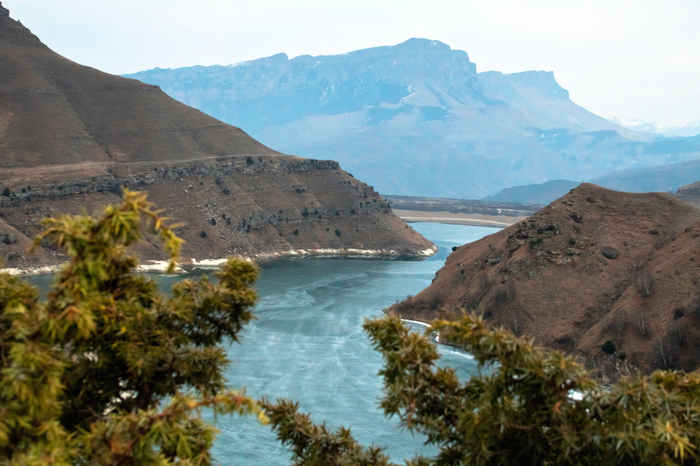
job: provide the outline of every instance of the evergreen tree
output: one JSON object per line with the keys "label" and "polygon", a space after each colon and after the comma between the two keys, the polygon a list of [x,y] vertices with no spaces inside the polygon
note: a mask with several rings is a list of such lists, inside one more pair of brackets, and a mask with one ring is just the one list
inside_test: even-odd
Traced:
{"label": "evergreen tree", "polygon": [[[700,374],[659,371],[649,376],[634,376],[608,388],[601,387],[572,357],[561,352],[535,346],[531,341],[516,337],[508,330],[488,328],[478,316],[466,315],[458,322],[436,321],[424,336],[413,332],[395,315],[367,321],[363,327],[386,361],[379,375],[384,379],[384,397],[380,405],[387,416],[398,418],[401,427],[427,435],[427,444],[439,447],[439,454],[430,458],[417,456],[408,462],[409,466],[440,465],[653,465],[697,464],[700,433]],[[336,465],[389,465],[389,459],[377,447],[365,448],[358,444],[346,428],[331,433],[324,425],[313,425],[308,416],[298,412],[298,405],[288,400],[263,401],[263,405],[280,440],[292,448],[294,464],[311,466]],[[460,383],[453,368],[437,368],[438,352],[428,335],[439,330],[441,340],[467,349],[479,363],[479,373]]]}
{"label": "evergreen tree", "polygon": [[257,277],[257,268],[243,261],[230,259],[215,276],[219,282],[183,280],[173,288],[171,296],[164,296],[150,279],[134,273],[138,261],[126,250],[140,238],[139,228],[144,221],[163,242],[170,256],[170,271],[174,268],[182,242],[142,193],[125,192],[122,205],[107,207],[99,220],[86,215],[44,219],[46,229],[35,241],[52,243],[71,258],[60,272],[45,302],[40,302],[37,289],[8,274],[0,274],[0,359],[0,462],[15,465],[73,464],[90,465],[208,465],[211,461],[210,450],[217,430],[199,416],[206,407],[217,414],[256,413],[264,422],[264,415],[254,400],[226,387],[223,373],[228,364],[221,341],[236,341],[241,328],[253,318],[250,311],[257,298],[252,286]]}

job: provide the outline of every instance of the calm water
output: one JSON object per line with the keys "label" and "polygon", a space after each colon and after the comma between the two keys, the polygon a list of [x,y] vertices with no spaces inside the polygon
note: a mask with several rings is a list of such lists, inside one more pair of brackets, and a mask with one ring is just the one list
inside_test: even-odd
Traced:
{"label": "calm water", "polygon": [[[464,244],[499,231],[495,228],[419,223],[412,226],[439,247],[439,254],[420,262],[325,259],[302,259],[281,261],[264,270],[256,286],[261,299],[255,311],[257,320],[247,327],[241,344],[229,347],[229,357],[233,362],[227,374],[232,387],[246,387],[248,395],[290,398],[299,402],[301,410],[310,413],[315,422],[326,422],[329,427],[350,426],[355,437],[362,443],[383,446],[397,464],[417,452],[428,454],[434,452],[422,445],[424,438],[399,431],[396,419],[386,419],[378,408],[382,384],[377,374],[382,364],[381,356],[373,350],[361,327],[364,318],[383,315],[380,310],[409,294],[416,294],[429,285],[435,273],[443,264],[452,246]],[[217,423],[221,432],[214,449],[217,462],[226,465],[290,465],[290,454],[276,439],[271,429],[249,418],[223,417]],[[457,368],[460,379],[467,379],[476,366],[467,355],[441,347],[442,363]],[[166,285],[174,279],[157,275],[158,280]]]}

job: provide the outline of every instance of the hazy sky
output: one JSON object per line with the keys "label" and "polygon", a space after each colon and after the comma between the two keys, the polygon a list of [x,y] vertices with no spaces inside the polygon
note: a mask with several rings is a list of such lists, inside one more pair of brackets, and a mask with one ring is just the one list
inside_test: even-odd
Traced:
{"label": "hazy sky", "polygon": [[434,39],[467,52],[479,71],[493,70],[512,72],[536,69],[554,71],[555,76],[576,103],[602,116],[625,115],[670,126],[681,126],[700,117],[700,0],[350,0],[255,0],[249,1],[227,0],[130,0],[112,1],[90,0],[3,0],[4,6],[55,51],[81,64],[118,74],[159,67],[171,68],[195,65],[228,64],[284,52],[291,56],[336,54],[381,45],[393,45],[414,37]]}

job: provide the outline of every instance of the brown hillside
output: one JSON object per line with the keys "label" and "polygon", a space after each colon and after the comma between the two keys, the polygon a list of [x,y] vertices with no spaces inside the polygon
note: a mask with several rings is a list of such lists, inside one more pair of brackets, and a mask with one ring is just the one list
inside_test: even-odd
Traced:
{"label": "brown hillside", "polygon": [[[272,155],[277,153],[252,139],[240,129],[225,124],[166,96],[158,87],[104,73],[75,63],[53,52],[26,28],[9,17],[9,12],[0,5],[0,123],[0,165],[2,169],[52,165],[51,173],[73,164],[94,163],[84,168],[89,174],[106,173],[110,163],[173,162],[225,155]],[[81,175],[71,166],[70,176],[75,179]],[[22,181],[31,182],[32,175]]]}
{"label": "brown hillside", "polygon": [[[510,327],[517,332],[534,337],[543,344],[579,354],[588,366],[600,370],[600,376],[613,378],[635,367],[647,371],[659,367],[696,368],[700,362],[697,349],[700,345],[700,320],[697,290],[700,277],[700,211],[669,195],[660,193],[634,194],[611,191],[591,184],[583,184],[525,221],[456,250],[437,274],[432,285],[415,297],[391,308],[407,318],[427,320],[437,317],[441,311],[453,316],[465,308],[481,312],[493,323]],[[617,345],[617,354],[608,356],[600,350],[606,339]],[[639,286],[646,273],[653,283],[649,295]]]}
{"label": "brown hillside", "polygon": [[[312,160],[281,154],[260,144],[241,130],[225,124],[168,97],[157,87],[104,73],[77,64],[54,53],[21,24],[11,19],[0,3],[0,261],[8,268],[22,269],[59,263],[63,259],[47,248],[29,257],[25,251],[43,216],[94,210],[105,204],[119,201],[121,186],[149,190],[149,197],[179,222],[186,223],[179,233],[188,241],[183,250],[184,262],[219,259],[233,253],[265,260],[286,254],[325,254],[421,257],[434,252],[434,246],[393,214],[388,204],[370,187],[340,169],[336,162]],[[145,245],[139,251],[145,259],[161,259],[159,247]]]}

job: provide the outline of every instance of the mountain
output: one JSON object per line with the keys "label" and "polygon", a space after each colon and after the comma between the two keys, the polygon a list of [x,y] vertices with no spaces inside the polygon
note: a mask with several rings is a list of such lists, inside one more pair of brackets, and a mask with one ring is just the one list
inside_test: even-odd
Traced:
{"label": "mountain", "polygon": [[[122,186],[149,190],[149,197],[185,226],[179,232],[186,241],[182,258],[189,263],[236,254],[263,259],[292,254],[332,254],[421,257],[434,251],[434,246],[391,213],[390,206],[369,186],[340,169],[337,162],[305,159],[282,154],[265,146],[241,130],[176,101],[155,86],[108,74],[77,64],[53,52],[24,26],[10,18],[9,11],[0,5],[0,231],[0,256],[8,267],[22,269],[35,265],[59,263],[54,250],[44,249],[34,256],[27,256],[24,247],[39,228],[40,218],[64,212],[92,211],[105,204],[118,201]],[[140,252],[144,259],[155,260],[162,257],[157,245],[143,244]]]}
{"label": "mountain", "polygon": [[[612,190],[641,193],[646,192],[680,192],[700,178],[700,160],[691,161],[650,167],[634,168],[612,172],[586,181]],[[553,201],[581,183],[565,180],[553,180],[541,184],[518,186],[507,188],[492,196],[486,196],[481,200],[500,202],[523,202],[543,205]],[[700,143],[700,136],[684,140],[690,145]],[[666,144],[677,143],[683,143],[684,139],[666,140]]]}
{"label": "mountain", "polygon": [[401,44],[367,49],[334,56],[301,56],[291,59],[282,54],[227,66],[199,66],[175,69],[157,69],[126,75],[160,87],[169,95],[204,112],[242,128],[267,145],[299,156],[337,159],[343,167],[387,194],[478,199],[512,186],[542,183],[554,179],[589,179],[632,166],[646,167],[700,159],[700,145],[670,146],[669,152],[656,151],[656,136],[626,129],[575,105],[550,72],[536,71],[508,74],[490,71],[479,73],[467,53],[435,40],[411,39]]}
{"label": "mountain", "polygon": [[700,135],[700,121],[692,122],[682,127],[669,127],[653,123],[649,123],[637,118],[624,116],[614,116],[607,119],[615,124],[629,129],[659,135],[673,137],[690,137]]}
{"label": "mountain", "polygon": [[[406,318],[428,321],[439,316],[458,315],[465,308],[483,314],[490,323],[509,327],[542,343],[575,354],[601,377],[611,380],[638,369],[647,372],[662,366],[694,370],[700,363],[696,349],[700,342],[700,295],[697,288],[700,275],[700,211],[666,193],[635,194],[618,192],[584,183],[526,220],[480,240],[457,248],[448,258],[444,267],[438,271],[432,284],[419,294],[390,308]],[[616,355],[606,355],[600,348],[609,339],[617,348]]]}
{"label": "mountain", "polygon": [[483,197],[482,201],[509,202],[545,205],[550,203],[578,186],[580,182],[565,180],[552,180],[541,184],[518,186],[503,189],[495,195]]}

